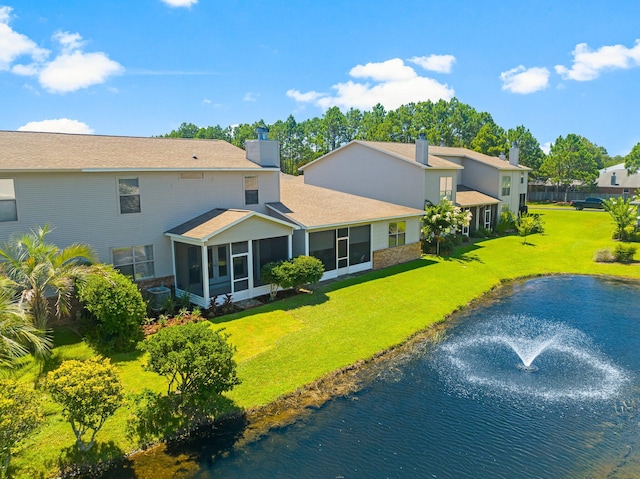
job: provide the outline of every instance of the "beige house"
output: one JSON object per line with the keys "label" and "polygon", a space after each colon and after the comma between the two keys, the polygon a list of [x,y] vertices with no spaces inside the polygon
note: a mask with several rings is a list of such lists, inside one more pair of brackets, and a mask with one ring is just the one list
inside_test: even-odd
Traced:
{"label": "beige house", "polygon": [[[0,242],[48,223],[55,228],[47,239],[62,248],[78,241],[92,245],[101,261],[111,263],[124,273],[132,276],[143,289],[158,285],[174,286],[177,293],[188,292],[194,303],[205,306],[218,295],[230,293],[235,301],[268,293],[269,287],[260,281],[260,269],[266,262],[290,258],[297,254],[318,252],[312,231],[293,234],[306,227],[305,223],[273,207],[281,203],[281,180],[278,142],[267,140],[265,131],[261,131],[257,140],[246,141],[246,151],[219,140],[144,138],[0,131]],[[358,216],[356,209],[348,219],[339,205],[326,203],[323,220],[310,221],[309,227],[327,231],[335,226],[337,257],[335,275],[354,270],[374,267],[381,243],[376,238],[393,223],[399,229],[405,220],[403,242],[418,244],[419,216],[382,203],[374,206],[385,214]],[[367,224],[371,235],[369,261],[342,267],[343,227],[350,230],[348,250],[352,256],[359,247],[367,254],[360,241]],[[289,199],[288,204],[300,214],[304,214],[305,206]],[[398,255],[398,262],[407,259],[407,255]],[[316,204],[308,201],[310,211]]]}
{"label": "beige house", "polygon": [[511,148],[509,161],[503,158],[491,157],[463,148],[439,147],[430,146],[427,141],[421,138],[415,144],[361,141],[356,140],[300,168],[304,175],[306,183],[421,209],[428,203],[436,204],[443,198],[448,198],[457,205],[472,212],[471,230],[481,227],[490,228],[495,226],[499,213],[506,207],[516,212],[526,204],[526,188],[529,168],[519,165],[517,147]]}

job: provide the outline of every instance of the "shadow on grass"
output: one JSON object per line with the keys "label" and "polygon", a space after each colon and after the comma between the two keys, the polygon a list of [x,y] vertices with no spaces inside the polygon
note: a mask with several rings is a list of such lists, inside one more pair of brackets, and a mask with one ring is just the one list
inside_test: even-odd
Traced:
{"label": "shadow on grass", "polygon": [[88,452],[81,452],[75,445],[64,448],[61,452],[56,465],[59,469],[60,477],[93,477],[93,473],[96,468],[96,464],[117,460],[123,457],[125,453],[122,449],[115,445],[114,441],[110,441],[105,443],[97,442]]}

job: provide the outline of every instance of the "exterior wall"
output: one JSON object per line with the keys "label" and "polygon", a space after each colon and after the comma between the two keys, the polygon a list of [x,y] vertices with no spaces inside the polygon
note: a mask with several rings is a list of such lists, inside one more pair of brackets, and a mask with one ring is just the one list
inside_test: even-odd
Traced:
{"label": "exterior wall", "polygon": [[373,258],[373,269],[376,270],[418,259],[421,257],[421,244],[420,242],[374,251]]}
{"label": "exterior wall", "polygon": [[[500,193],[497,197],[501,200],[501,207],[508,206],[511,211],[515,213],[519,212],[519,195],[522,193],[526,194],[527,190],[527,172],[524,172],[524,176],[522,178],[523,182],[521,184],[521,171],[510,171],[499,171]],[[506,196],[501,196],[502,184],[502,178],[506,176],[510,177],[511,179],[510,195]]]}
{"label": "exterior wall", "polygon": [[375,151],[362,145],[354,144],[326,156],[320,161],[304,169],[305,183],[389,202],[420,209],[424,208],[425,191],[424,176],[419,173],[423,170],[418,166],[399,159],[391,158],[386,154]]}
{"label": "exterior wall", "polygon": [[[456,181],[457,175],[460,170],[425,170],[425,201],[429,201],[433,204],[437,204],[441,201],[440,192],[440,179],[444,177],[452,177],[452,195],[451,199],[455,204],[456,198],[456,188],[458,183]],[[424,205],[420,208],[424,208]]]}
{"label": "exterior wall", "polygon": [[[12,234],[21,234],[47,223],[55,228],[47,240],[63,248],[77,242],[89,244],[95,249],[100,261],[111,263],[111,248],[153,244],[154,250],[154,265],[156,278],[173,275],[171,242],[164,232],[213,208],[232,208],[253,209],[266,214],[265,202],[279,201],[278,172],[256,170],[255,172],[229,171],[203,172],[203,179],[180,179],[179,172],[134,172],[130,174],[102,173],[25,173],[2,176],[14,178],[18,213],[18,222],[0,222],[0,242],[6,241]],[[119,214],[117,178],[139,177],[141,213]],[[259,175],[259,205],[244,205],[243,179],[244,175]]]}
{"label": "exterior wall", "polygon": [[376,222],[372,224],[371,240],[372,246],[372,251],[384,250],[389,248],[389,222],[406,221],[406,232],[405,241],[406,245],[413,243],[420,243],[421,227],[421,220],[418,218],[401,218],[399,219],[392,219],[385,221]]}
{"label": "exterior wall", "polygon": [[500,171],[493,167],[476,161],[465,159],[463,162],[464,170],[460,171],[459,183],[473,189],[494,197],[498,198],[500,191]]}

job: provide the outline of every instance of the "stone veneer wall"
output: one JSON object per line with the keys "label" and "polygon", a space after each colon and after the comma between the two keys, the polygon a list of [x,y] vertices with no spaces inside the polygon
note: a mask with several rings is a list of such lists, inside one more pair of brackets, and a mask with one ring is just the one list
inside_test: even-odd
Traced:
{"label": "stone veneer wall", "polygon": [[373,252],[373,269],[376,270],[421,258],[421,242],[379,250]]}

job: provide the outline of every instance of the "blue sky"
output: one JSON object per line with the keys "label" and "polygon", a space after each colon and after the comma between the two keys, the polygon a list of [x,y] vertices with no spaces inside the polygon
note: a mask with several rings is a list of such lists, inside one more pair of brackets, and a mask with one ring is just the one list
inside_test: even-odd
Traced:
{"label": "blue sky", "polygon": [[388,110],[412,101],[455,97],[481,111],[488,111],[503,129],[526,125],[543,146],[568,133],[577,133],[607,149],[610,155],[626,155],[640,138],[640,1],[441,1],[289,1],[137,0],[99,1],[0,0],[0,130],[25,129],[67,131],[112,135],[148,136],[166,133],[187,121],[202,126],[250,123],[263,118],[268,124],[293,114],[298,121],[323,114],[324,109],[336,105],[346,112],[351,106],[366,110],[380,101]]}

